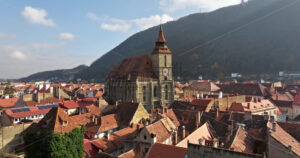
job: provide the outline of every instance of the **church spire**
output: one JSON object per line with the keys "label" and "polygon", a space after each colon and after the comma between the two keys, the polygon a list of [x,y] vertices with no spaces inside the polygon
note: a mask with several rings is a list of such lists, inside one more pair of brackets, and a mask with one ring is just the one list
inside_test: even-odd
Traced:
{"label": "church spire", "polygon": [[160,24],[160,28],[158,38],[156,42],[156,43],[160,42],[158,43],[166,43],[166,42],[163,31],[162,26],[162,24]]}
{"label": "church spire", "polygon": [[162,24],[160,24],[159,32],[157,40],[156,39],[156,44],[155,49],[154,49],[152,54],[159,53],[171,53],[171,52],[167,46],[166,43],[168,41],[166,41],[162,27]]}

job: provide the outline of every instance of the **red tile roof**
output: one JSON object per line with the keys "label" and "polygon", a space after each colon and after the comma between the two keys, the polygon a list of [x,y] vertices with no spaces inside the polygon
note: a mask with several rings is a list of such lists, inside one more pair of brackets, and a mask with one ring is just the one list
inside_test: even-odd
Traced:
{"label": "red tile roof", "polygon": [[92,145],[92,144],[88,139],[84,139],[84,150],[88,156],[83,156],[85,157],[96,158],[98,153],[98,149]]}
{"label": "red tile roof", "polygon": [[47,98],[42,100],[41,99],[39,103],[35,101],[25,101],[26,105],[29,106],[43,105],[48,104],[60,103],[62,101],[57,98],[53,97],[54,98]]}
{"label": "red tile roof", "polygon": [[298,94],[299,95],[295,96],[293,104],[295,106],[300,106],[300,95]]}
{"label": "red tile roof", "polygon": [[116,114],[111,114],[109,115],[103,116],[99,119],[101,119],[101,123],[97,125],[96,125],[93,123],[92,123],[89,125],[87,125],[86,133],[94,134],[99,133],[110,130],[116,128],[120,127],[119,126],[118,123],[116,119]]}
{"label": "red tile roof", "polygon": [[157,135],[156,136],[157,142],[161,143],[163,142],[171,136],[171,132],[169,130],[177,127],[172,123],[172,121],[171,120],[167,118],[164,118],[156,122],[145,127],[148,132],[148,133]]}
{"label": "red tile roof", "polygon": [[158,143],[155,143],[149,150],[149,151],[146,156],[146,158],[185,158],[185,156],[187,152],[187,148],[179,147],[171,145],[167,145]]}
{"label": "red tile roof", "polygon": [[32,127],[33,128],[28,131],[35,132],[39,129],[44,129],[52,131],[63,134],[67,132],[71,132],[73,129],[82,127],[80,126],[82,125],[86,125],[86,124],[91,122],[92,119],[91,119],[94,114],[96,117],[100,117],[100,114],[101,110],[97,107],[93,105],[89,106],[86,106],[86,107],[88,111],[87,113],[69,116],[68,114],[64,112],[64,109],[59,107],[57,108],[52,108],[46,115],[36,126]]}
{"label": "red tile roof", "polygon": [[14,105],[18,102],[20,98],[11,98],[7,99],[0,99],[0,108],[5,108],[14,107]]}
{"label": "red tile roof", "polygon": [[120,158],[136,158],[137,156],[137,154],[133,149],[129,151],[118,156]]}
{"label": "red tile roof", "polygon": [[300,125],[299,123],[285,122],[277,122],[278,125],[288,133],[300,142]]}
{"label": "red tile roof", "polygon": [[79,108],[80,107],[78,103],[76,101],[70,100],[72,101],[64,101],[61,103],[59,103],[59,106],[66,109],[70,109]]}
{"label": "red tile roof", "polygon": [[[132,128],[130,127],[125,128],[121,130],[115,132],[111,134],[109,140],[105,139],[107,138],[103,138],[97,139],[92,141],[92,144],[99,149],[107,153],[110,153],[119,149],[123,148],[126,140],[130,140],[134,138],[138,129],[137,126],[133,126]],[[142,126],[140,125],[140,127],[144,127]]]}
{"label": "red tile roof", "polygon": [[195,90],[202,91],[210,92],[214,92],[220,90],[220,89],[217,85],[212,82],[193,82],[187,87],[183,89]]}
{"label": "red tile roof", "polygon": [[188,146],[188,140],[190,143],[197,144],[199,143],[199,139],[206,140],[212,140],[217,137],[214,131],[207,121],[206,123],[201,126],[201,127],[197,129],[192,133],[176,145],[177,146],[187,148]]}
{"label": "red tile roof", "polygon": [[31,111],[27,111],[14,113],[13,112],[12,110],[17,109],[25,109],[23,108],[19,108],[9,109],[5,110],[5,112],[9,117],[14,118],[18,118],[31,116],[43,114],[47,114],[51,109],[52,108],[47,109],[43,109],[41,110],[37,108],[39,107],[24,107],[27,108]]}
{"label": "red tile roof", "polygon": [[160,114],[162,117],[167,117],[173,122],[175,126],[179,127],[180,125],[180,123],[173,110],[174,109],[168,109],[166,113]]}
{"label": "red tile roof", "polygon": [[244,95],[255,96],[259,96],[264,97],[266,94],[266,87],[265,87],[259,83],[232,83],[230,84],[220,84],[218,85],[223,93],[236,94]]}
{"label": "red tile roof", "polygon": [[277,107],[271,102],[271,101],[267,99],[263,99],[263,100],[247,102],[239,103],[233,103],[230,108],[230,110],[234,111],[243,112],[249,111],[254,112],[264,110],[273,109]]}
{"label": "red tile roof", "polygon": [[245,130],[240,127],[238,127],[238,129],[229,149],[232,149],[234,151],[246,153],[254,154],[254,141],[248,134]]}
{"label": "red tile roof", "polygon": [[293,137],[284,130],[276,123],[276,131],[272,130],[272,123],[270,122],[268,122],[268,127],[270,132],[270,136],[272,137],[280,143],[287,148],[288,148],[289,144],[292,148],[291,149],[296,155],[300,156],[300,143]]}

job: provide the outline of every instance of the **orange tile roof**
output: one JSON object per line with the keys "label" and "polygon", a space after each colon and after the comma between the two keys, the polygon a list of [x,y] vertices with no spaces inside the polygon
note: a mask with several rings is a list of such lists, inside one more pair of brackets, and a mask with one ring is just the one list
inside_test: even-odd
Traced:
{"label": "orange tile roof", "polygon": [[190,143],[197,144],[199,143],[199,139],[206,140],[212,140],[217,137],[214,131],[211,127],[207,121],[206,123],[201,126],[201,127],[197,129],[192,133],[176,145],[176,146],[181,147],[187,148],[188,146],[188,140]]}
{"label": "orange tile roof", "polygon": [[[171,136],[171,132],[168,131],[168,128],[166,128],[169,124],[171,122],[169,122],[167,118],[164,118],[156,122],[145,127],[148,132],[148,133],[153,134],[157,135],[156,136],[157,142],[161,143],[165,141],[165,140]],[[168,124],[164,124],[163,120],[164,122],[165,120]]]}
{"label": "orange tile roof", "polygon": [[[14,118],[18,118],[31,116],[43,114],[47,114],[51,109],[52,108],[44,109],[40,109],[37,107],[24,107],[25,108],[21,108],[8,109],[4,111],[9,117]],[[15,113],[14,114],[12,110],[17,109],[22,109],[26,108],[30,109],[28,110],[30,111],[19,112]]]}
{"label": "orange tile roof", "polygon": [[234,151],[246,153],[254,154],[254,140],[249,136],[247,132],[240,127],[238,127],[238,129],[229,149],[232,149]]}
{"label": "orange tile roof", "polygon": [[39,103],[35,101],[25,101],[26,105],[29,106],[43,105],[48,104],[52,104],[61,102],[62,101],[57,98],[53,97],[54,98],[47,98],[42,100],[41,99]]}
{"label": "orange tile roof", "polygon": [[92,123],[89,125],[87,125],[86,132],[92,134],[100,133],[106,131],[119,127],[118,123],[116,119],[116,114],[111,114],[109,115],[103,116],[99,119],[101,119],[101,123],[97,125],[96,125],[93,123]]}
{"label": "orange tile roof", "polygon": [[168,109],[166,113],[162,114],[159,114],[163,117],[167,117],[173,122],[175,126],[179,127],[180,125],[180,123],[177,117],[176,116],[176,115],[173,110],[174,109]]}
{"label": "orange tile roof", "polygon": [[7,99],[0,99],[0,108],[5,108],[14,107],[14,105],[18,102],[20,98],[11,98]]}
{"label": "orange tile roof", "polygon": [[169,158],[167,157],[174,158],[185,158],[187,152],[187,148],[184,148],[171,145],[167,145],[158,143],[155,143],[149,150],[149,151],[146,156],[146,158]]}
{"label": "orange tile roof", "polygon": [[[105,152],[108,153],[110,153],[118,149],[120,149],[124,147],[126,140],[130,139],[134,139],[132,138],[135,137],[135,133],[137,130],[138,129],[137,126],[132,126],[134,127],[128,127],[121,130],[115,132],[111,134],[111,135],[108,141],[107,138],[103,138],[97,139],[92,141],[93,145]],[[142,127],[141,125],[140,127]]]}
{"label": "orange tile roof", "polygon": [[118,156],[120,158],[136,158],[137,156],[136,152],[132,149],[132,150],[129,151]]}
{"label": "orange tile roof", "polygon": [[299,123],[287,122],[277,122],[278,125],[288,133],[300,142],[300,125]]}
{"label": "orange tile roof", "polygon": [[42,120],[38,123],[37,127],[32,127],[34,128],[30,131],[34,132],[39,129],[45,129],[53,131],[59,133],[63,134],[67,132],[71,132],[73,129],[82,127],[80,126],[82,125],[86,125],[86,124],[91,122],[91,117],[94,115],[99,117],[101,110],[97,107],[92,105],[86,107],[89,112],[87,113],[70,116],[66,113],[65,113],[63,108],[57,107],[59,108],[52,108]]}
{"label": "orange tile roof", "polygon": [[276,107],[270,100],[266,99],[263,99],[259,101],[244,102],[242,103],[233,103],[230,108],[230,110],[235,111],[243,112],[248,111],[254,112],[263,110],[267,110],[276,108]]}
{"label": "orange tile roof", "polygon": [[269,129],[270,127],[270,136],[272,137],[280,143],[287,148],[288,148],[289,144],[292,148],[291,149],[296,155],[300,156],[300,143],[293,137],[284,130],[276,123],[276,129],[274,132],[272,129],[272,123],[270,122],[269,121],[267,125]]}

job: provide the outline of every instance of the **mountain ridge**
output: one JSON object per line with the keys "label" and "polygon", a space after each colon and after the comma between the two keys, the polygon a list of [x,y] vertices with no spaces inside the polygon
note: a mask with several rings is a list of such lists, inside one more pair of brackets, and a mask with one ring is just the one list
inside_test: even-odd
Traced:
{"label": "mountain ridge", "polygon": [[[168,46],[173,54],[174,75],[176,79],[179,77],[186,80],[198,78],[200,76],[211,79],[221,79],[233,72],[245,74],[274,74],[281,70],[292,71],[299,71],[300,63],[296,62],[300,60],[300,53],[297,52],[300,50],[300,22],[297,15],[300,15],[300,3],[296,0],[251,0],[246,6],[242,5],[236,5],[223,8],[207,13],[197,13],[186,16],[174,21],[162,25]],[[114,48],[96,60],[86,69],[75,74],[74,79],[78,78],[89,81],[94,81],[103,82],[113,66],[119,64],[125,58],[146,54],[150,55],[154,47],[158,32],[159,27],[156,26],[137,33],[131,36]]]}

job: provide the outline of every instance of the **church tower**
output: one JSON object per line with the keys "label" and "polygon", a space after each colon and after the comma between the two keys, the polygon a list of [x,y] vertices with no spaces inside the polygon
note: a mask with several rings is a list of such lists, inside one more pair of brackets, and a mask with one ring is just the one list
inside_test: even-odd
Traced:
{"label": "church tower", "polygon": [[166,44],[166,40],[163,32],[162,25],[160,25],[160,28],[157,40],[155,46],[155,47],[152,53],[152,64],[153,70],[158,78],[158,89],[160,93],[159,95],[160,97],[160,105],[171,105],[173,101],[174,97],[173,91],[174,87],[172,72],[172,54],[170,50]]}
{"label": "church tower", "polygon": [[163,30],[162,29],[162,25],[160,25],[160,28],[157,41],[154,49],[152,53],[152,59],[153,69],[160,81],[165,81],[172,80],[172,54],[166,43],[167,42],[164,36]]}

